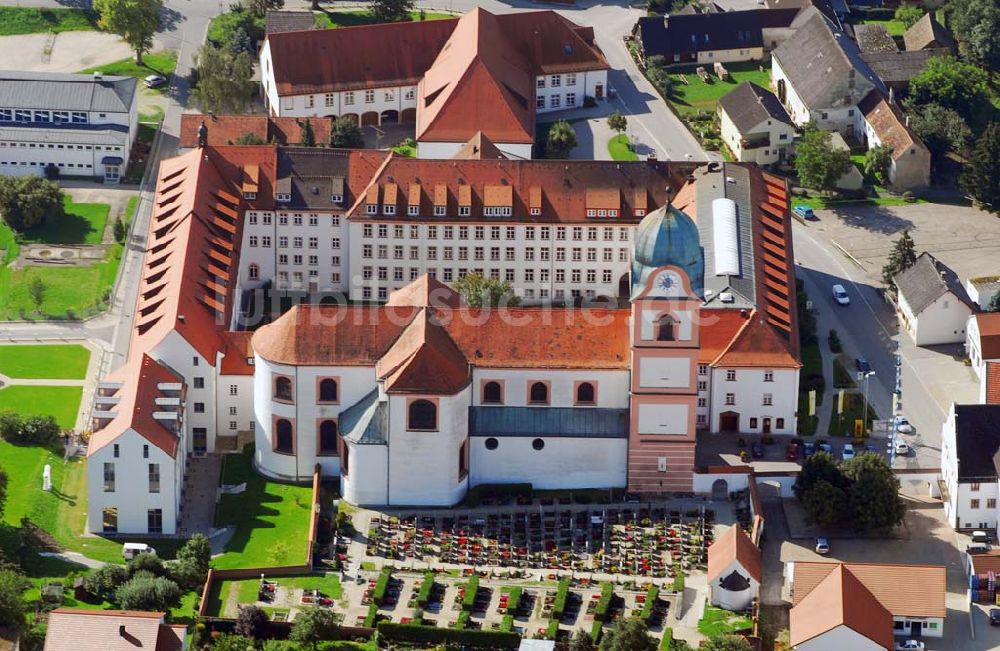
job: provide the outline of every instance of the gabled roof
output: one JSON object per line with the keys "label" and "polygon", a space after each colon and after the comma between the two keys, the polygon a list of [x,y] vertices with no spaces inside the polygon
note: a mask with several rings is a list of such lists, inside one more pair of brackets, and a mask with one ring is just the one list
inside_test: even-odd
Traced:
{"label": "gabled roof", "polygon": [[[894,648],[893,619],[890,613],[853,573],[840,564],[829,564],[831,568],[821,581],[804,597],[797,600],[790,613],[790,644],[795,647],[843,625],[886,649]],[[796,562],[796,597],[798,597],[798,572],[800,563]],[[905,592],[911,592],[912,586],[906,586]],[[905,584],[898,584],[897,589]]]}
{"label": "gabled roof", "polygon": [[492,160],[509,158],[509,156],[502,151],[481,131],[477,131],[451,158],[461,160]]}
{"label": "gabled roof", "polygon": [[164,624],[164,613],[111,610],[93,610],[58,608],[49,614],[44,651],[135,651],[140,648],[146,651],[180,651],[184,646],[186,626]]}
{"label": "gabled roof", "polygon": [[15,108],[96,112],[129,112],[135,99],[138,80],[132,77],[106,75],[98,79],[94,75],[0,70],[0,107]]}
{"label": "gabled roof", "polygon": [[918,315],[944,295],[950,293],[957,299],[974,309],[959,280],[952,270],[941,263],[931,253],[923,252],[912,266],[894,277],[893,281],[900,293],[905,299],[914,315]]}
{"label": "gabled roof", "polygon": [[317,145],[322,146],[329,142],[332,117],[274,117],[266,115],[218,115],[190,113],[182,114],[179,147],[184,148],[196,147],[198,143],[198,129],[203,120],[208,130],[208,142],[209,146],[224,145],[234,145],[242,137],[251,133],[265,143],[296,146],[301,143],[304,125],[307,119],[312,127]]}
{"label": "gabled roof", "polygon": [[798,368],[802,365],[796,358],[787,339],[781,335],[755,311],[745,321],[742,327],[730,343],[716,359],[712,361],[713,366],[730,367],[785,367]]}
{"label": "gabled roof", "polygon": [[670,63],[674,54],[722,50],[759,48],[763,46],[762,27],[788,27],[800,9],[796,7],[788,9],[760,9],[714,13],[696,13],[674,14],[667,16],[644,16],[639,19],[634,31],[640,40],[646,57],[657,55],[667,57]]}
{"label": "gabled roof", "polygon": [[719,107],[726,112],[740,134],[747,134],[762,123],[768,120],[772,120],[792,126],[792,121],[785,109],[774,94],[752,82],[743,82],[719,100]]}
{"label": "gabled roof", "polygon": [[1000,405],[994,404],[974,405],[954,405],[955,449],[957,460],[957,472],[959,480],[974,480],[997,477],[997,471],[992,460],[997,451],[1000,451]]}
{"label": "gabled roof", "polygon": [[[926,147],[920,138],[906,125],[905,120],[898,112],[895,107],[890,104],[879,91],[873,90],[859,105],[859,109],[883,145],[892,148],[892,158],[896,160],[917,150],[927,151]],[[965,295],[964,289],[960,295]]]}
{"label": "gabled roof", "polygon": [[904,33],[903,38],[905,46],[908,51],[920,50],[929,47],[942,47],[954,50],[955,42],[948,30],[939,23],[934,16],[933,12],[928,12]]}
{"label": "gabled roof", "polygon": [[452,395],[467,385],[470,378],[470,366],[465,357],[441,326],[431,320],[426,308],[406,327],[392,346],[376,364],[376,376],[383,380],[386,392],[414,392]]}
{"label": "gabled roof", "polygon": [[461,302],[459,294],[447,285],[426,274],[409,284],[390,293],[386,303],[387,307],[409,306],[416,307],[439,307],[458,308]]}
{"label": "gabled roof", "polygon": [[698,363],[703,364],[711,364],[725,352],[751,316],[749,311],[738,309],[721,309],[701,312],[701,325],[699,337]]}
{"label": "gabled roof", "polygon": [[751,540],[738,524],[733,524],[708,547],[708,560],[707,577],[709,582],[713,581],[725,572],[733,560],[737,561],[750,576],[759,584],[762,578],[761,569],[761,551]]}
{"label": "gabled roof", "polygon": [[862,53],[861,58],[878,78],[887,85],[899,86],[909,83],[911,79],[922,72],[931,58],[937,57],[949,54],[949,50],[939,48],[910,51],[878,52]]}
{"label": "gabled roof", "polygon": [[980,339],[979,344],[980,352],[982,359],[1000,359],[1000,312],[980,312],[973,315],[976,320],[977,327]]}
{"label": "gabled roof", "polygon": [[821,586],[823,580],[841,566],[862,583],[880,604],[894,616],[929,617],[946,617],[945,597],[946,587],[945,567],[936,565],[857,563],[805,562],[795,561],[792,571],[793,606],[800,604]]}
{"label": "gabled roof", "polygon": [[314,14],[310,11],[267,10],[265,16],[265,34],[271,34],[281,32],[308,30],[314,29],[315,25],[315,19]]}
{"label": "gabled roof", "polygon": [[252,331],[235,331],[227,330],[221,333],[223,344],[222,352],[224,356],[221,362],[220,369],[220,375],[237,375],[252,376],[254,372],[254,367],[249,361],[253,356],[253,351],[251,343]]}

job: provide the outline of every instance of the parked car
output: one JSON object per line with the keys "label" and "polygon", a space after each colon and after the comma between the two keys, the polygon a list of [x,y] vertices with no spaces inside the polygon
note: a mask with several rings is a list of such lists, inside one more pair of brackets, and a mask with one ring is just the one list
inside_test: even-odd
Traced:
{"label": "parked car", "polygon": [[846,461],[855,458],[855,450],[853,444],[845,444],[842,453],[842,459]]}
{"label": "parked car", "polygon": [[797,205],[793,207],[793,213],[798,216],[806,220],[816,220],[815,214],[812,208],[806,205]]}
{"label": "parked car", "polygon": [[819,450],[828,453],[832,453],[832,446],[828,442],[824,441],[819,441],[817,444]]}
{"label": "parked car", "polygon": [[980,543],[987,544],[991,543],[991,539],[990,535],[986,532],[977,530],[972,532],[971,539],[973,543]]}
{"label": "parked car", "polygon": [[141,554],[150,554],[154,556],[156,555],[156,550],[152,547],[144,543],[124,543],[122,553],[124,560],[131,560]]}
{"label": "parked car", "polygon": [[794,442],[790,442],[787,446],[785,455],[787,460],[792,461],[797,461],[799,456],[799,445]]}
{"label": "parked car", "polygon": [[909,446],[903,441],[896,441],[894,447],[894,451],[897,456],[905,456],[909,454],[910,450]]}
{"label": "parked car", "polygon": [[146,76],[143,80],[144,84],[147,88],[157,88],[166,84],[167,80],[164,76],[156,74]]}
{"label": "parked car", "polygon": [[828,539],[823,537],[816,538],[815,551],[818,554],[825,555],[830,552],[830,548],[829,544]]}
{"label": "parked car", "polygon": [[896,416],[893,421],[894,426],[897,431],[902,433],[909,434],[914,431],[913,426],[909,423],[908,419],[902,416]]}
{"label": "parked car", "polygon": [[759,442],[754,441],[751,445],[751,453],[754,458],[763,458],[764,454],[764,449],[763,445]]}
{"label": "parked car", "polygon": [[878,450],[876,446],[872,444],[865,444],[864,447],[864,451],[867,452],[877,452]]}
{"label": "parked car", "polygon": [[925,651],[925,644],[921,641],[913,639],[897,642],[895,645],[895,651]]}
{"label": "parked car", "polygon": [[989,614],[990,626],[1000,626],[1000,608],[994,608],[989,610]]}
{"label": "parked car", "polygon": [[832,293],[836,302],[841,305],[850,305],[850,298],[842,284],[834,284],[832,287]]}
{"label": "parked car", "polygon": [[861,357],[857,357],[855,360],[856,367],[858,371],[862,373],[866,373],[870,371],[871,367],[869,363],[865,358]]}
{"label": "parked car", "polygon": [[813,442],[803,442],[802,453],[803,459],[807,458],[815,453],[816,447]]}

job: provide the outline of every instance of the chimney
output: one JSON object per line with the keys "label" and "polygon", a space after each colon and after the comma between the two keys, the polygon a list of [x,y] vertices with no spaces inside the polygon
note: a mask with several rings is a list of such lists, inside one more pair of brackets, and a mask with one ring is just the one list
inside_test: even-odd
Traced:
{"label": "chimney", "polygon": [[894,93],[894,88],[890,87],[889,92],[888,101],[890,105],[894,104],[895,100]]}
{"label": "chimney", "polygon": [[669,13],[665,13],[663,17],[664,30],[665,29],[669,29],[669,17],[670,19]]}
{"label": "chimney", "polygon": [[123,624],[119,626],[119,636],[124,638],[127,634],[126,633],[126,626]]}
{"label": "chimney", "polygon": [[197,130],[198,148],[204,148],[207,146],[208,128],[204,120],[202,120]]}

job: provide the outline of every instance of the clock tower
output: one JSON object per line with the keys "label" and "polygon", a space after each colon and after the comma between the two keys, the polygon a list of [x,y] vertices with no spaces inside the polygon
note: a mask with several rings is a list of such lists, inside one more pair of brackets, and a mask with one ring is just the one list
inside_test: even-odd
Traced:
{"label": "clock tower", "polygon": [[699,320],[704,263],[697,229],[689,217],[669,204],[645,217],[636,232],[632,274],[630,432],[628,466],[628,491],[645,493],[688,492],[693,489],[697,393],[697,363],[699,351]]}

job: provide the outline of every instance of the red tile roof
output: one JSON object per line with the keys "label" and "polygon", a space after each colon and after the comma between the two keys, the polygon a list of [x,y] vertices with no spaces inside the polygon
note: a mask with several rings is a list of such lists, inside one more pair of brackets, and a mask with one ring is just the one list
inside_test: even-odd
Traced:
{"label": "red tile roof", "polygon": [[711,364],[726,350],[749,319],[749,311],[745,314],[740,309],[721,309],[717,310],[701,310],[700,315],[699,352],[698,363],[703,364]]}
{"label": "red tile roof", "polygon": [[985,404],[1000,404],[1000,363],[994,362],[986,362],[986,389]]}
{"label": "red tile roof", "polygon": [[458,308],[461,302],[460,295],[447,285],[426,274],[404,287],[390,293],[386,305],[390,307],[408,306],[419,307],[437,307]]}
{"label": "red tile roof", "polygon": [[723,573],[733,560],[737,561],[752,578],[759,584],[761,580],[761,552],[739,525],[735,524],[731,526],[711,544],[708,550],[708,580],[712,581]]}
{"label": "red tile roof", "polygon": [[180,651],[184,646],[186,627],[163,624],[164,613],[109,610],[92,610],[60,608],[50,612],[44,647],[44,651],[134,651],[138,648],[154,651]]}
{"label": "red tile roof", "polygon": [[789,252],[793,251],[788,187],[785,179],[765,173],[756,168],[751,168],[752,197],[755,202],[754,217],[754,245],[756,281],[759,297],[757,307],[766,317],[767,322],[786,333],[792,355],[798,359],[798,331],[796,311],[797,307],[795,287],[794,262]]}
{"label": "red tile roof", "polygon": [[279,95],[309,94],[390,86],[415,86],[431,65],[457,24],[457,19],[445,19],[381,24],[333,29],[267,34],[264,47],[270,49],[274,77]]}
{"label": "red tile roof", "polygon": [[298,146],[302,139],[302,130],[307,119],[313,129],[317,145],[323,145],[329,142],[332,117],[272,117],[265,115],[209,115],[190,113],[181,115],[181,123],[179,148],[197,147],[198,143],[197,132],[203,120],[208,130],[208,142],[209,146],[234,145],[242,137],[248,134],[256,135],[263,143]]}
{"label": "red tile roof", "polygon": [[[843,567],[859,580],[889,612],[896,616],[929,617],[946,617],[945,599],[946,581],[945,567],[936,565],[917,565],[862,563],[802,562],[795,561],[793,573],[793,605],[799,604],[815,591],[824,579],[837,568]],[[907,586],[902,591],[899,586]]]}
{"label": "red tile roof", "polygon": [[785,367],[800,368],[801,364],[791,350],[790,342],[779,334],[772,325],[763,320],[758,311],[754,310],[724,351],[713,361],[713,365],[728,367]]}
{"label": "red tile roof", "polygon": [[[792,608],[790,614],[790,642],[793,647],[804,643],[841,626],[846,627],[887,649],[892,649],[894,642],[892,615],[879,602],[857,577],[840,564],[831,564],[831,570],[814,590]],[[910,591],[912,587],[906,586],[906,592]]]}
{"label": "red tile roof", "polygon": [[255,367],[247,361],[253,357],[253,349],[251,344],[252,332],[246,331],[226,331],[221,333],[223,344],[222,352],[224,356],[220,365],[220,375],[253,375]]}
{"label": "red tile roof", "polygon": [[427,310],[423,310],[409,325],[376,365],[376,373],[379,378],[385,378],[385,391],[429,393],[450,395],[456,393],[468,384],[470,377],[470,366],[465,357],[442,327],[431,319]]}
{"label": "red tile roof", "polygon": [[980,338],[980,351],[982,359],[1000,359],[1000,312],[984,312],[975,314],[978,329]]}

